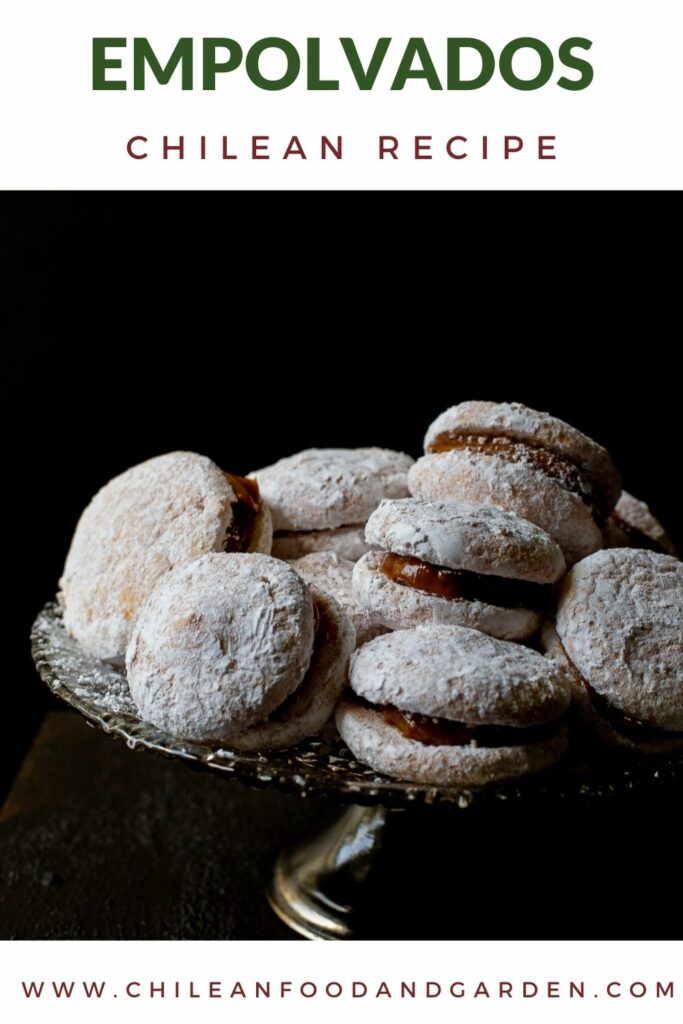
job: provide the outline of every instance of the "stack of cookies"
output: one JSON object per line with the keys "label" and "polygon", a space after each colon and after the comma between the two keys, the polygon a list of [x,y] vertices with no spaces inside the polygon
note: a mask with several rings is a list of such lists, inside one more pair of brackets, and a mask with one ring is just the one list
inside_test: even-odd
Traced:
{"label": "stack of cookies", "polygon": [[104,486],[82,515],[66,562],[60,594],[66,628],[92,656],[126,665],[131,692],[143,719],[181,737],[218,742],[237,751],[295,745],[333,718],[352,755],[381,773],[428,785],[478,785],[522,776],[556,764],[572,743],[654,755],[683,749],[683,568],[665,531],[642,502],[621,491],[620,477],[607,450],[563,421],[517,404],[466,401],[442,413],[427,431],[422,459],[383,449],[308,449],[242,479],[194,453],[172,453],[134,467]]}

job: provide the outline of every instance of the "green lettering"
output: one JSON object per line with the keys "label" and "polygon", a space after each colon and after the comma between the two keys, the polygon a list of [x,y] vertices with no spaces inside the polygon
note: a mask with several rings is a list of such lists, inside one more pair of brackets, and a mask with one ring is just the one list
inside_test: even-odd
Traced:
{"label": "green lettering", "polygon": [[558,86],[568,90],[577,91],[587,88],[594,79],[594,69],[589,62],[575,56],[572,52],[574,48],[590,50],[592,46],[592,41],[581,37],[573,37],[562,42],[559,48],[559,57],[562,64],[566,67],[579,71],[582,76],[578,79],[571,79],[564,76],[558,80]]}
{"label": "green lettering", "polygon": [[125,81],[107,79],[106,69],[121,68],[123,62],[118,58],[108,58],[106,52],[108,47],[126,47],[128,41],[124,38],[93,38],[92,59],[92,90],[126,90],[127,86]]}
{"label": "green lettering", "polygon": [[323,90],[339,90],[339,81],[334,79],[321,79],[320,74],[320,38],[309,38],[307,41],[307,88],[312,91]]}
{"label": "green lettering", "polygon": [[[540,40],[530,37],[521,37],[510,42],[502,50],[499,59],[499,65],[501,76],[507,84],[516,89],[524,91],[534,90],[546,85],[552,75],[554,64],[552,53],[547,45]],[[540,57],[541,65],[538,75],[534,78],[529,80],[519,79],[515,74],[512,68],[512,59],[518,51],[525,48],[534,49]]]}
{"label": "green lettering", "polygon": [[342,37],[340,41],[350,67],[359,89],[363,91],[372,89],[387,53],[391,41],[391,37],[383,37],[379,39],[375,47],[367,71],[363,66],[354,40],[349,37]]}
{"label": "green lettering", "polygon": [[[477,38],[449,38],[447,42],[448,64],[448,71],[447,86],[448,90],[470,90],[477,89],[487,84],[491,79],[495,71],[495,56],[490,47]],[[481,69],[474,79],[461,79],[461,53],[463,49],[471,49],[476,51],[481,59]]]}
{"label": "green lettering", "polygon": [[[402,90],[408,78],[422,78],[427,80],[430,89],[435,90],[442,89],[436,70],[424,40],[418,37],[411,37],[402,58],[397,72],[391,87],[392,91]],[[419,60],[421,66],[413,70],[412,65],[416,56]]]}
{"label": "green lettering", "polygon": [[[259,88],[270,91],[280,90],[291,86],[298,76],[301,62],[297,51],[293,44],[282,38],[276,37],[268,37],[258,41],[249,49],[246,59],[246,68],[249,79]],[[267,79],[261,73],[259,65],[260,57],[264,51],[271,48],[281,50],[285,55],[287,62],[287,67],[283,76],[278,79]]]}
{"label": "green lettering", "polygon": [[134,63],[133,86],[134,90],[145,90],[145,70],[147,65],[160,85],[167,85],[180,63],[181,66],[181,81],[183,90],[191,90],[193,86],[193,40],[189,37],[180,38],[166,65],[162,66],[155,54],[148,40],[143,37],[136,37],[134,41]]}
{"label": "green lettering", "polygon": [[[208,91],[215,91],[217,74],[231,72],[237,69],[241,63],[243,54],[242,48],[234,39],[226,38],[204,38],[203,43],[203,90]],[[218,49],[227,50],[228,54],[226,61],[217,61],[217,53]]]}

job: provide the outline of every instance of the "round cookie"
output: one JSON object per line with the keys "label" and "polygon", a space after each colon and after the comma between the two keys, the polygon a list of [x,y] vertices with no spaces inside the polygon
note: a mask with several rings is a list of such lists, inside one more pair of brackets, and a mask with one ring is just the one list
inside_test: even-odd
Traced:
{"label": "round cookie", "polygon": [[464,600],[451,600],[408,586],[399,585],[382,571],[383,553],[369,552],[356,565],[353,579],[354,597],[358,604],[363,606],[376,624],[388,630],[399,630],[416,626],[439,625],[458,625],[478,630],[498,638],[520,640],[531,636],[540,628],[542,621],[541,612],[526,608],[504,608],[471,598]]}
{"label": "round cookie", "polygon": [[378,623],[393,630],[427,624],[452,624],[478,629],[503,639],[525,639],[540,628],[544,611],[553,601],[552,587],[566,569],[562,552],[555,542],[539,527],[499,508],[467,502],[440,502],[413,498],[383,502],[367,521],[366,540],[380,549],[369,552],[356,564],[353,574],[354,597]]}
{"label": "round cookie", "polygon": [[455,626],[432,626],[394,632],[374,639],[353,655],[350,672],[352,694],[341,702],[336,715],[338,730],[354,755],[376,770],[410,781],[431,785],[478,785],[522,775],[554,764],[566,748],[566,733],[559,720],[569,704],[569,680],[558,665],[527,648],[488,637],[479,632]]}
{"label": "round cookie", "polygon": [[141,716],[155,726],[179,736],[200,740],[221,739],[241,732],[267,718],[301,686],[313,655],[315,620],[313,599],[303,579],[286,563],[262,554],[207,554],[167,575],[148,597],[138,615],[126,656],[129,687]]}
{"label": "round cookie", "polygon": [[613,717],[604,718],[595,706],[590,689],[566,653],[553,624],[549,622],[542,631],[541,644],[546,656],[555,660],[567,674],[570,681],[572,708],[574,715],[574,723],[577,727],[582,738],[594,741],[599,745],[617,751],[653,755],[673,754],[682,748],[682,740],[674,735],[667,738],[665,733],[656,733],[635,735],[629,729],[629,735],[620,731],[611,724]]}
{"label": "round cookie", "polygon": [[493,454],[484,458],[471,451],[451,451],[419,458],[407,475],[411,493],[424,498],[457,501],[467,500],[506,509],[544,529],[560,547],[568,563],[573,564],[602,546],[602,534],[590,510],[579,496],[568,491],[557,482],[537,472],[523,463],[512,463]]}
{"label": "round cookie", "polygon": [[366,642],[384,631],[383,627],[375,623],[370,613],[353,599],[352,579],[354,563],[330,551],[312,553],[293,560],[289,563],[306,581],[312,588],[318,587],[332,596],[350,618],[356,631],[356,645],[361,646]]}
{"label": "round cookie", "polygon": [[560,546],[570,564],[602,547],[601,524],[613,509],[620,492],[619,476],[607,451],[567,423],[516,403],[464,402],[443,412],[428,430],[425,440],[426,455],[413,466],[409,474],[410,492],[422,497],[446,500],[468,500],[497,505],[533,522],[547,531]]}
{"label": "round cookie", "polygon": [[364,525],[341,527],[335,529],[310,531],[282,531],[273,538],[272,553],[275,557],[290,560],[330,552],[343,559],[355,562],[370,549],[365,540],[365,529]]}
{"label": "round cookie", "polygon": [[89,654],[114,663],[122,663],[137,611],[156,583],[175,567],[208,552],[226,550],[270,550],[272,532],[268,510],[260,499],[254,482],[226,474],[208,458],[191,452],[174,452],[141,463],[113,479],[98,492],[82,514],[75,531],[60,584],[65,626]]}
{"label": "round cookie", "polygon": [[584,474],[591,489],[596,492],[596,502],[607,514],[615,505],[621,492],[620,477],[609,453],[600,445],[569,424],[545,412],[534,410],[520,403],[496,403],[488,401],[467,401],[447,409],[430,426],[425,437],[425,452],[436,452],[444,450],[449,438],[478,437],[505,438],[554,453]]}
{"label": "round cookie", "polygon": [[336,718],[338,731],[357,760],[384,774],[409,782],[433,786],[466,786],[483,785],[536,773],[556,763],[567,750],[566,728],[559,726],[555,735],[538,741],[492,748],[434,745],[428,746],[404,736],[392,725],[386,722],[381,712],[344,698],[337,707]]}
{"label": "round cookie", "polygon": [[332,716],[347,682],[349,661],[356,642],[355,631],[351,620],[335,599],[314,584],[309,584],[318,615],[318,624],[310,665],[302,683],[286,701],[266,720],[231,738],[228,745],[234,750],[250,751],[292,746],[317,733]]}
{"label": "round cookie", "polygon": [[557,611],[556,630],[564,652],[578,674],[591,702],[592,709],[611,729],[640,748],[659,742],[683,744],[683,563],[670,556],[639,549],[612,549],[600,551],[576,565],[567,576],[561,590]]}
{"label": "round cookie", "polygon": [[669,554],[676,557],[678,553],[673,542],[660,522],[652,513],[646,503],[623,491],[615,508],[603,527],[603,543],[605,548],[626,547],[643,548]]}
{"label": "round cookie", "polygon": [[310,552],[330,549],[345,557],[357,557],[366,550],[362,542],[362,528],[370,514],[383,498],[408,495],[406,475],[413,460],[403,453],[377,448],[331,449],[307,449],[254,473],[264,498],[271,510],[276,540],[273,553],[281,557],[294,558]]}

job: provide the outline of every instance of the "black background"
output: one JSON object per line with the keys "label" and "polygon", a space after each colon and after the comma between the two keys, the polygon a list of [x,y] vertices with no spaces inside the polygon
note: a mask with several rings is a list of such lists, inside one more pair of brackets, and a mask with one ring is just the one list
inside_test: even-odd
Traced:
{"label": "black background", "polygon": [[[441,409],[465,398],[515,399],[567,419],[611,449],[628,489],[646,499],[681,543],[673,480],[679,460],[678,377],[666,367],[666,297],[643,292],[620,266],[612,266],[611,286],[586,271],[551,266],[536,280],[523,256],[517,273],[506,249],[494,257],[484,244],[465,255],[447,246],[438,259],[418,230],[406,234],[407,216],[375,206],[369,221],[353,220],[352,207],[321,207],[312,199],[306,211],[262,197],[245,214],[250,229],[236,226],[234,206],[246,197],[180,202],[177,196],[32,195],[3,197],[2,459],[5,478],[4,687],[13,721],[3,729],[4,786],[8,783],[48,701],[29,661],[29,625],[42,604],[53,595],[77,516],[97,488],[115,474],[149,456],[180,447],[203,452],[231,471],[243,473],[306,446],[381,444],[419,454],[425,428]],[[637,339],[630,356],[622,336]],[[457,229],[436,236],[447,244]]]}

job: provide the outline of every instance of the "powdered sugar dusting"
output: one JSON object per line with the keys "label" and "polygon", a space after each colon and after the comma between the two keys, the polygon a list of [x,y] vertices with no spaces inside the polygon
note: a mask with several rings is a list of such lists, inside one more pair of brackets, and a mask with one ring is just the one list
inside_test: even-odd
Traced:
{"label": "powdered sugar dusting", "polygon": [[101,712],[117,715],[136,715],[137,711],[124,673],[120,669],[93,658],[87,658],[71,636],[66,633],[61,617],[56,615],[44,615],[40,618],[41,644],[49,653],[51,670],[57,678],[68,682],[69,691],[79,698],[93,703]]}
{"label": "powdered sugar dusting", "polygon": [[382,626],[373,621],[373,616],[363,603],[355,601],[353,594],[353,579],[354,563],[337,555],[333,552],[318,552],[290,561],[291,566],[310,583],[317,585],[331,595],[351,618],[356,631],[356,643],[360,646],[383,631]]}
{"label": "powdered sugar dusting", "polygon": [[411,492],[419,497],[444,501],[468,501],[497,506],[530,521],[545,530],[559,546],[569,565],[602,547],[602,535],[589,509],[578,495],[568,491],[557,482],[524,462],[512,463],[497,455],[482,456],[473,451],[455,450],[424,456],[414,464],[407,476]]}
{"label": "powdered sugar dusting", "polygon": [[406,473],[414,460],[404,453],[378,448],[345,449],[341,448],[318,449],[312,448],[282,459],[273,465],[254,472],[263,496],[271,510],[274,530],[319,530],[363,523],[383,498],[408,495]]}
{"label": "powdered sugar dusting", "polygon": [[[65,625],[87,652],[105,660],[122,663],[137,611],[156,583],[175,567],[208,552],[223,550],[227,530],[233,521],[233,505],[238,499],[227,477],[209,458],[190,452],[173,452],[136,465],[105,485],[84,510],[76,529],[60,583]],[[263,543],[271,543],[268,530],[263,533]]]}
{"label": "powdered sugar dusting", "polygon": [[503,779],[526,775],[543,769],[556,762],[567,748],[566,730],[560,727],[554,737],[529,743],[495,748],[458,746],[428,746],[404,736],[394,727],[384,722],[381,712],[344,700],[337,710],[336,719],[339,731],[356,757],[376,769],[415,782],[437,786],[450,785],[482,785]]}
{"label": "powdered sugar dusting", "polygon": [[557,611],[557,631],[570,658],[596,691],[606,696],[616,708],[637,719],[673,731],[683,731],[683,563],[671,556],[638,549],[611,549],[599,552],[575,566],[564,581]]}
{"label": "powdered sugar dusting", "polygon": [[287,564],[270,556],[234,553],[205,555],[170,574],[150,595],[140,611],[125,659],[131,691],[142,716],[161,728],[198,739],[221,738],[235,734],[264,719],[299,686],[308,667],[313,650],[314,616],[312,597],[302,578]]}
{"label": "powdered sugar dusting", "polygon": [[590,475],[603,493],[605,506],[609,511],[617,502],[621,488],[619,475],[610,455],[603,447],[569,424],[545,412],[540,412],[518,403],[496,403],[488,401],[467,401],[451,407],[440,414],[428,429],[425,439],[425,451],[430,451],[432,445],[441,434],[502,436],[529,442],[555,452],[575,463]]}
{"label": "powdered sugar dusting", "polygon": [[[52,603],[39,614],[32,631],[32,650],[37,669],[50,690],[105,732],[123,739],[132,748],[160,752],[191,763],[224,778],[235,779],[256,787],[272,786],[304,796],[330,795],[339,800],[357,803],[381,801],[384,805],[403,807],[420,803],[446,803],[455,810],[475,804],[490,806],[524,797],[557,800],[571,794],[587,800],[644,787],[668,786],[682,771],[680,758],[666,762],[642,763],[626,769],[623,764],[587,764],[582,756],[578,762],[569,762],[561,776],[531,778],[522,784],[466,788],[461,785],[433,785],[415,784],[394,780],[359,762],[330,726],[292,748],[263,752],[231,752],[214,743],[193,741],[173,736],[140,719],[131,706],[126,711],[125,680],[121,671],[105,666],[105,676],[100,676],[100,667],[64,630],[60,612]],[[117,676],[122,686],[119,714],[107,709],[106,689]],[[74,692],[73,673],[95,681],[81,697]],[[104,682],[102,690],[96,680]]]}
{"label": "powdered sugar dusting", "polygon": [[365,523],[321,530],[283,532],[274,537],[272,551],[273,556],[289,561],[319,553],[332,552],[342,558],[355,562],[370,549],[365,540]]}
{"label": "powdered sugar dusting", "polygon": [[564,572],[565,564],[561,550],[545,531],[534,524],[500,508],[466,501],[439,502],[416,498],[383,501],[370,517],[366,527],[366,539],[370,543],[399,554],[416,557],[426,562],[451,568],[544,584],[556,582]]}
{"label": "powdered sugar dusting", "polygon": [[406,711],[446,718],[471,725],[487,724],[525,726],[553,721],[567,708],[570,699],[569,680],[562,668],[542,655],[520,645],[490,637],[478,631],[454,626],[425,626],[383,635],[371,641],[353,655],[350,672],[352,690],[373,704],[390,704]]}

